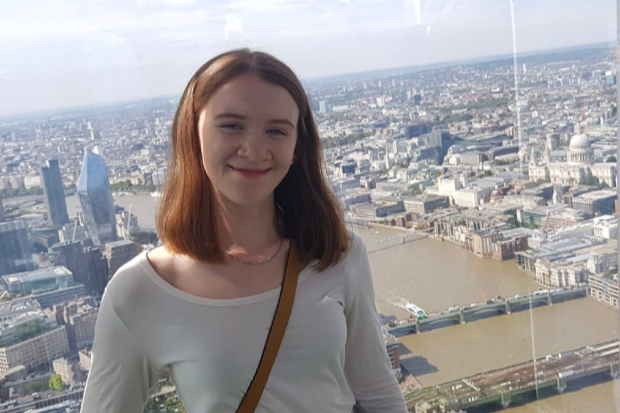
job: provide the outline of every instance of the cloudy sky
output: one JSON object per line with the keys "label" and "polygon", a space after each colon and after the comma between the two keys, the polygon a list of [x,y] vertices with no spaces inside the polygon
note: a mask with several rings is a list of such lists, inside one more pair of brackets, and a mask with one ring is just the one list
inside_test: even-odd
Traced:
{"label": "cloudy sky", "polygon": [[[208,58],[229,48],[246,46],[271,52],[291,65],[302,79],[512,53],[512,29],[511,0],[129,0],[0,0],[0,116],[13,114],[169,95],[179,95],[190,76]],[[614,0],[513,0],[517,49],[521,52],[612,41],[616,39],[616,5]]]}

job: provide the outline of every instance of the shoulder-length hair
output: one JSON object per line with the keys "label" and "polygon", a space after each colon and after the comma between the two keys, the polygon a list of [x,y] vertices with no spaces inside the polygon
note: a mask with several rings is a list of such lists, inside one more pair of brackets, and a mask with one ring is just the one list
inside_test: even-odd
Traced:
{"label": "shoulder-length hair", "polygon": [[341,204],[326,182],[321,144],[308,99],[299,79],[287,65],[269,54],[245,49],[239,49],[226,52],[214,57],[197,70],[190,80],[182,96],[173,122],[171,134],[172,144],[167,177],[157,215],[157,229],[161,242],[170,252],[182,254],[203,262],[224,263],[224,253],[218,248],[215,230],[211,182],[203,167],[197,126],[199,113],[217,89],[236,77],[245,74],[254,74],[264,81],[285,88],[294,99],[299,109],[299,114],[294,162],[283,180],[275,190],[275,196],[281,236],[297,241],[304,263],[317,258],[315,269],[322,271],[338,263],[349,248],[349,237],[345,224]]}

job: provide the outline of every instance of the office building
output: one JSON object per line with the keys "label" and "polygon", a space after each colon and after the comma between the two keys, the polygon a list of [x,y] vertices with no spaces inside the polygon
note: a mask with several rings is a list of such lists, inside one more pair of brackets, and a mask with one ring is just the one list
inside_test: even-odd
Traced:
{"label": "office building", "polygon": [[2,276],[0,280],[4,288],[11,296],[22,295],[29,295],[33,300],[37,301],[42,308],[47,308],[66,300],[73,299],[84,296],[86,292],[83,284],[76,284],[73,279],[72,273],[66,268],[61,266],[57,266],[38,270]]}
{"label": "office building", "polygon": [[618,274],[609,275],[603,274],[597,274],[589,277],[589,282],[588,295],[592,298],[618,311],[619,305]]}
{"label": "office building", "polygon": [[447,196],[421,195],[422,196],[408,197],[404,197],[404,205],[406,212],[412,212],[418,214],[425,214],[430,213],[440,208],[448,208],[450,205],[449,197]]}
{"label": "office building", "polygon": [[95,246],[100,247],[106,243],[116,241],[117,237],[116,220],[107,170],[104,160],[101,156],[87,151],[84,156],[81,172],[78,182],[77,189],[84,215],[85,225],[89,234]]}
{"label": "office building", "polygon": [[63,183],[58,160],[47,160],[46,166],[41,167],[41,180],[44,191],[48,217],[50,224],[55,226],[64,224],[69,222]]}
{"label": "office building", "polygon": [[615,207],[614,201],[618,198],[615,190],[600,190],[586,193],[573,198],[573,208],[579,210],[584,211],[592,215],[596,214],[597,215],[613,214]]}
{"label": "office building", "polygon": [[11,296],[22,295],[36,294],[52,290],[69,287],[73,285],[73,278],[71,272],[64,267],[58,266],[27,272],[25,272],[2,276],[1,280],[4,288]]}
{"label": "office building", "polygon": [[28,270],[34,268],[34,264],[31,259],[31,249],[28,238],[27,227],[24,220],[13,221],[0,223],[0,275],[11,274]]}
{"label": "office building", "polygon": [[100,248],[94,247],[91,239],[80,241],[70,241],[58,243],[54,245],[50,248],[50,252],[56,265],[60,265],[65,267],[72,272],[74,282],[84,285],[87,294],[95,296],[102,294],[107,284],[108,278],[108,262],[102,253]]}
{"label": "office building", "polygon": [[83,297],[78,299],[59,304],[54,305],[53,310],[58,324],[66,326],[69,344],[71,351],[75,352],[85,347],[92,346],[94,338],[96,320],[98,313],[98,306],[92,297]]}
{"label": "office building", "polygon": [[65,355],[69,352],[69,346],[66,331],[64,326],[60,326],[50,331],[8,347],[0,347],[0,372],[4,372],[19,365],[22,365],[28,368],[35,368],[42,365],[51,365],[53,360]]}
{"label": "office building", "polygon": [[104,255],[107,259],[109,270],[109,276],[112,277],[120,267],[139,254],[140,250],[139,245],[132,241],[128,240],[121,240],[107,244],[105,245]]}

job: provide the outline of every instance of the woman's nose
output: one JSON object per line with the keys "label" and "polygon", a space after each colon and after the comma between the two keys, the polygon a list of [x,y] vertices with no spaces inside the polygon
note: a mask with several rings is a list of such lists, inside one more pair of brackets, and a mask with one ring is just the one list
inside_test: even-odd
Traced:
{"label": "woman's nose", "polygon": [[267,151],[266,148],[266,143],[264,137],[260,132],[256,131],[252,131],[247,133],[244,137],[238,150],[237,154],[253,160],[260,160],[264,159]]}

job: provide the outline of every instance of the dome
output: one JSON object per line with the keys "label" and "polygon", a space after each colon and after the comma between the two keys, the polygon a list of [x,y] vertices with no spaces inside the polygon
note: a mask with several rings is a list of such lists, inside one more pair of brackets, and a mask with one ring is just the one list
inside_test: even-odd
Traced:
{"label": "dome", "polygon": [[590,149],[591,147],[590,141],[586,135],[576,135],[571,138],[569,146],[569,149],[573,150],[574,149]]}

